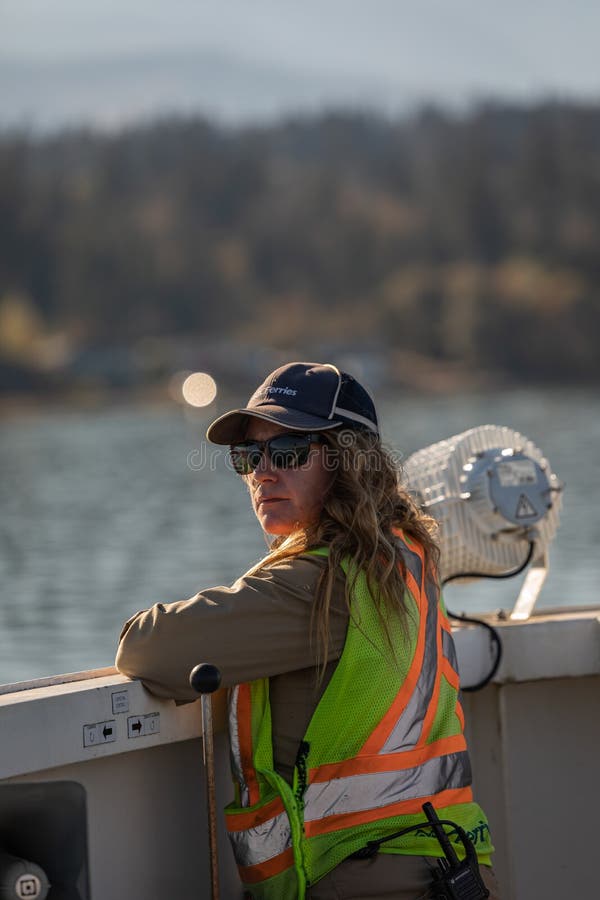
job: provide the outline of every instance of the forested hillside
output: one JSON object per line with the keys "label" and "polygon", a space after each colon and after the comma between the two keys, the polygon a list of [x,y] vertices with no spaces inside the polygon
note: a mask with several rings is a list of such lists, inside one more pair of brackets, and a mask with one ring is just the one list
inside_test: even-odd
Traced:
{"label": "forested hillside", "polygon": [[41,139],[22,134],[0,134],[0,358],[6,364],[32,366],[28,338],[63,337],[71,347],[126,345],[143,337],[198,336],[210,341],[222,338],[282,347],[314,346],[315,333],[323,343],[370,346],[384,353],[404,350],[515,380],[595,383],[600,377],[600,107],[551,104],[529,108],[492,105],[459,117],[431,109],[397,123],[361,114],[329,114],[257,129],[223,130],[201,119],[164,121],[112,135],[71,132]]}

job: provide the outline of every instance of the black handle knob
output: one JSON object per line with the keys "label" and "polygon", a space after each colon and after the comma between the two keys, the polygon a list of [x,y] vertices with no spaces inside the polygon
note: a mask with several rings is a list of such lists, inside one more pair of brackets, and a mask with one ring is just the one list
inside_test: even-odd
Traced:
{"label": "black handle knob", "polygon": [[211,694],[219,688],[221,681],[221,674],[218,668],[211,664],[205,663],[195,666],[192,670],[189,677],[189,682],[192,688],[200,694]]}

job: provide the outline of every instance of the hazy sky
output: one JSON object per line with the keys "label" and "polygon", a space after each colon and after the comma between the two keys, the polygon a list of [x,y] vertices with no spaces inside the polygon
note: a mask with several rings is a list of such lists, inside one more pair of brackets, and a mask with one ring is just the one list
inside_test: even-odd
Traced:
{"label": "hazy sky", "polygon": [[[55,87],[55,109],[99,111],[110,92],[113,112],[123,103],[122,115],[164,106],[188,108],[204,103],[227,116],[344,100],[389,103],[400,94],[407,101],[426,97],[458,101],[489,94],[518,99],[548,93],[600,98],[600,4],[595,0],[571,0],[570,4],[539,0],[505,0],[501,3],[484,0],[372,0],[368,3],[349,0],[225,0],[211,4],[197,0],[173,0],[153,5],[143,0],[0,0],[0,101],[13,117],[21,114],[34,120],[43,106],[47,114],[52,81],[64,67]],[[115,61],[131,67],[121,74],[120,102],[106,74]],[[146,85],[152,90],[142,99],[140,85],[131,93],[136,61],[144,60]],[[74,66],[95,65],[93,77]],[[36,83],[35,74],[43,66],[43,79]],[[202,63],[201,71],[193,68],[194,59]],[[148,68],[156,60],[156,73]]]}

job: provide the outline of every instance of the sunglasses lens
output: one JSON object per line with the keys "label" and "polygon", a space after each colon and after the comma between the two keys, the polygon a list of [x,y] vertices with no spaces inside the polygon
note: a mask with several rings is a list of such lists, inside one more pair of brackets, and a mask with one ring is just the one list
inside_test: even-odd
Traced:
{"label": "sunglasses lens", "polygon": [[296,434],[281,434],[274,437],[264,442],[245,442],[231,446],[229,453],[230,459],[235,472],[240,475],[249,475],[258,468],[261,462],[265,448],[268,448],[269,459],[273,468],[278,469],[296,468],[305,464],[308,459],[312,441],[317,439],[315,435]]}
{"label": "sunglasses lens", "polygon": [[269,441],[269,452],[271,461],[274,468],[284,469],[297,467],[305,464],[308,458],[310,447],[310,438],[304,435],[278,435]]}
{"label": "sunglasses lens", "polygon": [[236,473],[240,475],[248,475],[259,466],[262,458],[263,452],[262,448],[257,443],[249,443],[247,444],[235,445],[230,448],[230,457],[232,465]]}

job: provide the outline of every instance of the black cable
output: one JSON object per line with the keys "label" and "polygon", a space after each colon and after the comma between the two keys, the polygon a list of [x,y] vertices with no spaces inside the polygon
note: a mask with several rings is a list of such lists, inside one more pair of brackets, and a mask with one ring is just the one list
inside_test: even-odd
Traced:
{"label": "black cable", "polygon": [[[430,829],[440,845],[443,855],[438,861],[438,871],[432,870],[434,880],[427,894],[447,900],[486,900],[490,895],[481,877],[475,846],[463,828],[451,820],[440,820],[432,804],[426,801],[422,808],[428,820],[402,829],[392,834],[371,841],[351,855],[352,859],[371,859],[379,852],[381,845],[416,830],[426,835],[425,829]],[[465,857],[461,862],[443,826],[450,826],[451,830],[450,834],[456,834],[463,846]]]}
{"label": "black cable", "polygon": [[[474,685],[462,688],[463,692],[474,692],[480,690],[490,682],[496,673],[500,665],[503,652],[501,639],[497,630],[488,623],[480,619],[454,613],[446,607],[447,616],[458,621],[479,625],[487,629],[496,648],[496,654],[494,662],[489,672],[481,681]],[[529,542],[529,547],[527,555],[523,563],[516,569],[506,573],[498,574],[478,573],[472,572],[455,574],[444,580],[442,587],[454,580],[465,578],[481,578],[504,579],[514,577],[522,572],[529,564],[533,556],[535,548],[534,542]]]}
{"label": "black cable", "polygon": [[476,572],[458,573],[451,576],[444,580],[442,584],[444,586],[452,581],[465,578],[478,578],[501,579],[505,579],[514,577],[522,572],[527,566],[532,559],[535,548],[535,542],[529,542],[529,546],[527,555],[523,563],[517,568],[508,572],[499,574]]}
{"label": "black cable", "polygon": [[480,681],[474,685],[464,687],[460,686],[463,692],[476,692],[486,686],[492,679],[496,673],[500,665],[502,659],[503,651],[501,639],[497,630],[486,622],[479,619],[455,614],[447,610],[447,613],[450,618],[463,622],[475,624],[483,627],[487,629],[496,648],[496,653],[494,661],[487,675]]}
{"label": "black cable", "polygon": [[[430,829],[435,833],[430,822],[426,819],[423,821],[404,828],[385,837],[367,842],[366,846],[354,852],[351,857],[355,859],[366,859],[371,858],[377,854],[381,845],[382,844],[412,832],[426,829]],[[450,835],[457,834],[467,851],[470,842],[464,830],[456,823],[450,820],[438,820],[438,824],[442,825],[446,825],[451,827]]]}

